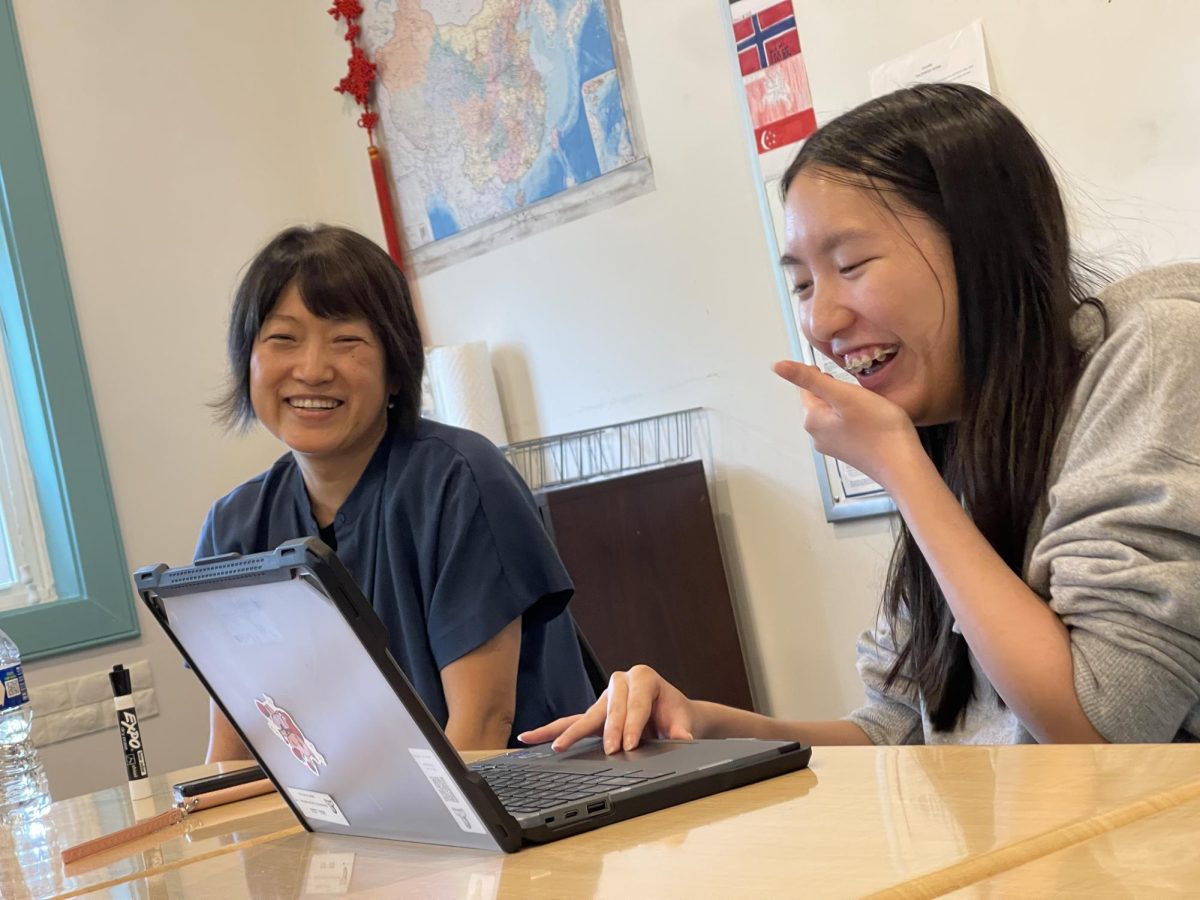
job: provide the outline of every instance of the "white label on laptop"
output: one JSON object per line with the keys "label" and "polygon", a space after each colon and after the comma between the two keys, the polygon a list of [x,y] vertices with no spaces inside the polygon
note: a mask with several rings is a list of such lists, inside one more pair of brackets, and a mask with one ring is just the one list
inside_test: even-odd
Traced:
{"label": "white label on laptop", "polygon": [[468,833],[487,834],[486,829],[476,813],[437,756],[431,750],[420,748],[409,748],[410,753],[460,828]]}
{"label": "white label on laptop", "polygon": [[291,787],[286,787],[289,794],[306,818],[349,827],[349,823],[332,797],[328,794]]}

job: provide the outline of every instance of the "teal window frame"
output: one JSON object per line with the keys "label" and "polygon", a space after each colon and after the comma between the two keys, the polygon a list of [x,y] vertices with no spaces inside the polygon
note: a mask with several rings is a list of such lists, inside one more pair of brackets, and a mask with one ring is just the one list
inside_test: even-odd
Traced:
{"label": "teal window frame", "polygon": [[18,411],[35,481],[58,598],[52,601],[0,613],[0,626],[18,644],[24,660],[56,655],[107,642],[134,637],[139,633],[134,597],[120,534],[60,238],[44,163],[11,0],[0,0],[0,231],[0,317],[17,397]]}

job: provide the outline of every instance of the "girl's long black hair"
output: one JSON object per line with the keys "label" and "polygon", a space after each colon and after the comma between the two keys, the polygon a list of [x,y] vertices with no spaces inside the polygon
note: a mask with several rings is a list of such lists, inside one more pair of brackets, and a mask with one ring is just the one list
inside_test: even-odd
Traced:
{"label": "girl's long black hair", "polygon": [[[1028,528],[1043,494],[1056,434],[1081,362],[1070,338],[1069,317],[1087,294],[1082,270],[1073,263],[1066,217],[1059,189],[1049,164],[1030,133],[1008,108],[984,92],[966,85],[940,84],[907,88],[873,100],[831,121],[808,139],[782,178],[783,193],[803,170],[876,190],[885,204],[889,194],[933,221],[949,239],[956,273],[963,388],[961,419],[917,429],[926,451],[983,536],[1016,574],[1023,573]],[[935,730],[953,730],[975,691],[965,639],[952,630],[953,618],[939,586],[907,526],[902,521],[883,595],[883,612],[897,635],[897,620],[905,610],[910,621],[887,685],[905,673],[915,681]]]}

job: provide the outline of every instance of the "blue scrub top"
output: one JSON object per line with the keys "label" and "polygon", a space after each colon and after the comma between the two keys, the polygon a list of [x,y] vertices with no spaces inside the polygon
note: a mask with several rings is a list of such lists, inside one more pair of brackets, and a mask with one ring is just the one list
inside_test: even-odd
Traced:
{"label": "blue scrub top", "polygon": [[[421,419],[411,437],[393,425],[332,523],[338,555],[388,629],[390,651],[436,719],[445,727],[448,711],[439,673],[442,668],[485,643],[519,616],[523,621],[513,735],[560,717],[584,711],[594,700],[567,607],[574,588],[545,530],[527,486],[495,446],[479,434]],[[236,488],[212,506],[197,543],[196,558],[232,552],[247,554],[272,550],[288,539],[320,535],[299,468],[290,452],[264,473]]]}

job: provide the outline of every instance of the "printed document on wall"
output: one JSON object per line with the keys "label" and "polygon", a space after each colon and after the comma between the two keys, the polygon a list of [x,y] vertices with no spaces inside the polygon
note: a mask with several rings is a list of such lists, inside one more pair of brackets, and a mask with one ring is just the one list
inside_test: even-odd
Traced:
{"label": "printed document on wall", "polygon": [[910,53],[883,64],[872,70],[869,75],[871,96],[876,97],[910,85],[940,82],[947,82],[971,84],[991,94],[985,45],[981,22],[977,20],[961,30],[925,45]]}

